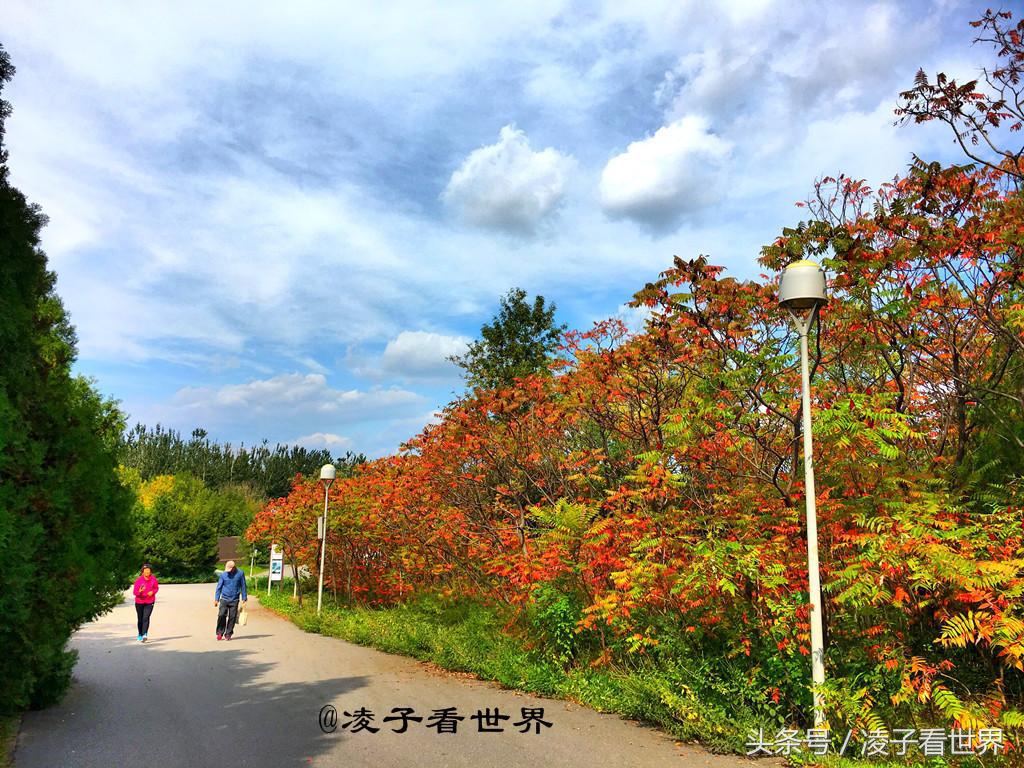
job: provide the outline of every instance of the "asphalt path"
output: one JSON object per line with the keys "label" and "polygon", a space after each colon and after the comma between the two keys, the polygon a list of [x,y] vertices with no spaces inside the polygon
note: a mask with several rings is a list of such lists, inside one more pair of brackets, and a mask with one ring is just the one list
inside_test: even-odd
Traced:
{"label": "asphalt path", "polygon": [[[149,643],[136,642],[135,611],[130,599],[74,635],[72,646],[80,653],[73,686],[60,705],[24,716],[14,755],[15,768],[143,766],[149,768],[188,766],[223,768],[234,766],[332,766],[385,768],[439,766],[483,768],[517,766],[616,766],[748,768],[754,764],[744,758],[712,755],[696,747],[678,744],[661,732],[564,701],[538,698],[438,670],[422,662],[307,633],[257,605],[250,594],[248,626],[237,628],[233,641],[216,641],[212,585],[168,585],[161,588],[152,618]],[[456,707],[457,733],[444,733],[426,726],[435,710]],[[525,733],[512,724],[524,721],[522,708],[543,709],[543,719],[552,725]],[[381,722],[396,708],[412,708],[423,722],[409,722],[406,733],[395,733],[401,722]],[[373,712],[376,733],[344,726],[359,707]],[[503,732],[479,732],[487,723],[471,717],[489,709],[512,717],[498,722]],[[319,715],[327,704],[338,710],[336,731],[324,733]]]}

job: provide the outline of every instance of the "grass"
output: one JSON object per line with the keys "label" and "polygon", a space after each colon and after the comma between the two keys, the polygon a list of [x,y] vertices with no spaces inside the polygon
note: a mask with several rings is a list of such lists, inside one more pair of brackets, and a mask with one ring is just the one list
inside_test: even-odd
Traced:
{"label": "grass", "polygon": [[0,715],[0,768],[13,768],[13,755],[16,739],[20,725],[21,715]]}
{"label": "grass", "polygon": [[837,755],[830,755],[815,760],[793,761],[795,766],[815,766],[815,768],[907,768],[911,766],[915,768],[948,768],[955,765],[959,768],[1006,768],[1012,765],[1020,765],[1009,761],[1005,756],[995,759],[988,757],[983,760],[978,758],[964,758],[961,762],[953,763],[949,757],[918,758],[915,762],[910,762],[906,758],[898,759],[882,759],[872,760],[857,758],[841,757]]}
{"label": "grass", "polygon": [[321,617],[315,613],[315,599],[307,599],[302,610],[293,602],[288,584],[283,591],[259,595],[261,604],[288,618],[305,630],[433,663],[448,670],[466,672],[509,688],[547,697],[569,699],[603,712],[612,712],[656,725],[680,740],[701,743],[718,752],[745,753],[746,736],[753,721],[699,699],[685,688],[673,684],[672,677],[661,670],[579,666],[568,667],[527,647],[527,639],[514,637],[502,631],[502,623],[492,609],[469,603],[448,604],[427,600],[385,609],[349,608],[327,605]]}
{"label": "grass", "polygon": [[[325,596],[324,612],[319,616],[315,612],[316,598],[307,596],[301,610],[293,600],[291,583],[287,580],[281,590],[257,595],[262,605],[287,618],[306,631],[339,638],[354,643],[431,662],[445,669],[472,674],[508,688],[553,698],[568,699],[598,710],[653,724],[679,740],[698,743],[715,752],[746,755],[748,735],[761,727],[766,735],[776,733],[782,723],[767,723],[745,703],[748,687],[742,674],[712,680],[707,671],[716,665],[687,660],[640,664],[630,668],[615,666],[564,665],[533,645],[532,638],[509,635],[494,609],[468,602],[449,602],[428,598],[384,609],[336,606]],[[908,766],[908,762],[869,760],[831,755],[820,757],[805,753],[790,758],[791,765],[833,768],[882,768]],[[948,758],[927,760],[917,755],[912,765],[932,767],[952,765]],[[985,768],[1008,765],[1006,760],[985,759]],[[965,767],[983,765],[976,757],[958,764]]]}

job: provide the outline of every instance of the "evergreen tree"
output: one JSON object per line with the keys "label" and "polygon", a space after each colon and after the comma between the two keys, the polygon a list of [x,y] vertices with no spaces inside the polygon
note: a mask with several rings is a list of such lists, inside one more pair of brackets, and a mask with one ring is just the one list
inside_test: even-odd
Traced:
{"label": "evergreen tree", "polygon": [[499,311],[490,324],[481,327],[481,339],[472,343],[464,355],[450,357],[452,361],[464,369],[467,382],[470,386],[491,389],[513,385],[516,378],[546,372],[550,355],[554,351],[566,326],[555,326],[556,304],[546,304],[543,296],[536,296],[532,303],[526,301],[526,291],[515,287],[502,297]]}
{"label": "evergreen tree", "polygon": [[[136,565],[130,555],[132,494],[118,482],[114,447],[125,425],[115,405],[102,399],[88,381],[70,374],[75,354],[75,335],[54,288],[55,278],[40,247],[40,232],[46,220],[38,206],[31,204],[10,182],[3,125],[12,108],[0,98],[0,361],[0,543],[0,710],[14,711],[29,706],[44,706],[60,697],[69,683],[74,654],[64,649],[73,630],[116,604]],[[15,72],[8,55],[0,46],[0,92]]]}

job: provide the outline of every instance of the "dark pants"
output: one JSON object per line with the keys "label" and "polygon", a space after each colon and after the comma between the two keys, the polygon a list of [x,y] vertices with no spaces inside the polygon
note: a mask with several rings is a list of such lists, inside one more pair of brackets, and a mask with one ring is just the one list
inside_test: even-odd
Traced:
{"label": "dark pants", "polygon": [[218,635],[232,636],[238,613],[238,599],[232,602],[221,600],[219,606],[217,625],[216,631]]}
{"label": "dark pants", "polygon": [[147,635],[149,627],[151,615],[154,607],[154,603],[144,604],[136,603],[138,635]]}

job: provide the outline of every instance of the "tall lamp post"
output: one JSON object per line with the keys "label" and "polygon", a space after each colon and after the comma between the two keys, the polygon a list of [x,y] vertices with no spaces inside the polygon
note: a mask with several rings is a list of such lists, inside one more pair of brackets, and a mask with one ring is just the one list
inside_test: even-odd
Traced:
{"label": "tall lamp post", "polygon": [[807,260],[800,260],[787,266],[781,277],[779,287],[779,304],[788,310],[800,335],[802,387],[802,416],[809,588],[814,716],[815,727],[821,727],[825,720],[823,699],[819,689],[825,680],[823,639],[822,602],[818,556],[818,542],[816,512],[816,499],[813,464],[813,448],[810,403],[810,382],[808,356],[808,331],[820,307],[827,302],[825,276],[818,263]]}
{"label": "tall lamp post", "polygon": [[324,484],[325,493],[324,502],[324,511],[322,521],[321,551],[317,610],[318,614],[321,613],[327,534],[328,494],[329,488],[336,477],[336,468],[331,464],[326,464],[321,468],[320,475],[320,479]]}

